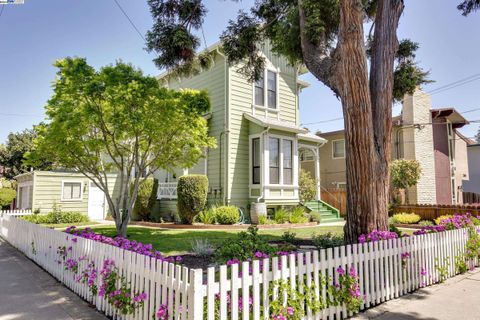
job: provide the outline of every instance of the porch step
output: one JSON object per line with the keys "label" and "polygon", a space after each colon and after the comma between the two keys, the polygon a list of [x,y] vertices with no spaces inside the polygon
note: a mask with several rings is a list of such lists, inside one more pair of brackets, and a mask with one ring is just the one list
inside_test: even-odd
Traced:
{"label": "porch step", "polygon": [[339,222],[344,220],[340,217],[339,210],[322,201],[310,201],[303,204],[303,205],[311,211],[316,212],[320,214],[320,224],[324,223]]}

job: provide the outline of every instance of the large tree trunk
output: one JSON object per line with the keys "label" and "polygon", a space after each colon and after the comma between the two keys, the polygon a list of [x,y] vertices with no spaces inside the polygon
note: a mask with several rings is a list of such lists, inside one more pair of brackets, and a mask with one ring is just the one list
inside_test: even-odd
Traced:
{"label": "large tree trunk", "polygon": [[302,51],[305,64],[312,74],[335,92],[341,98],[344,117],[346,154],[347,198],[347,223],[345,227],[345,239],[349,242],[357,242],[359,235],[368,233],[374,230],[386,230],[388,226],[388,206],[390,179],[389,168],[391,153],[392,110],[393,100],[393,75],[395,54],[398,48],[398,43],[396,34],[399,18],[403,10],[403,0],[378,0],[375,21],[370,74],[368,68],[364,32],[365,13],[361,0],[340,0],[340,19],[337,48],[331,53],[326,55],[326,48],[309,42],[305,33],[305,12],[301,0],[299,0],[299,10]]}
{"label": "large tree trunk", "polygon": [[356,242],[360,234],[378,228],[378,220],[383,220],[377,211],[378,196],[376,190],[376,180],[378,176],[374,169],[377,161],[377,155],[375,151],[371,99],[369,85],[368,66],[364,41],[363,23],[364,13],[360,0],[343,0],[341,4],[341,12],[340,16],[338,52],[340,59],[338,70],[338,86],[343,108],[345,131],[347,192],[347,223],[345,227],[345,239],[349,242]]}

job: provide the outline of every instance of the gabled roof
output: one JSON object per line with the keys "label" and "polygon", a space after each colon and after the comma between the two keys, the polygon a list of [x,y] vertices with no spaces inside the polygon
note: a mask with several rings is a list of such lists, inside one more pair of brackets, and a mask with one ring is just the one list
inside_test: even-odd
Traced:
{"label": "gabled roof", "polygon": [[246,113],[244,113],[244,117],[248,120],[256,124],[265,128],[269,128],[294,133],[304,133],[304,134],[308,132],[308,130],[295,125],[295,124],[287,122],[269,118],[256,116]]}

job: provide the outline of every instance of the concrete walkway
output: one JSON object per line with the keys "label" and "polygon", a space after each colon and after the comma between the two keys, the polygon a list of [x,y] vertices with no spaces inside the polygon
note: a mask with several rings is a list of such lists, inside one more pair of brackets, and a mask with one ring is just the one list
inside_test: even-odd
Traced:
{"label": "concrete walkway", "polygon": [[470,320],[480,320],[480,270],[478,270],[449,279],[445,283],[422,289],[416,292],[385,303],[377,307],[370,309],[352,319],[360,320],[370,319],[381,320],[411,320],[415,319],[428,320],[449,320],[453,319]]}
{"label": "concrete walkway", "polygon": [[17,250],[0,238],[0,320],[30,319],[41,320],[86,319],[85,320],[107,319],[87,303],[60,283],[23,255]]}

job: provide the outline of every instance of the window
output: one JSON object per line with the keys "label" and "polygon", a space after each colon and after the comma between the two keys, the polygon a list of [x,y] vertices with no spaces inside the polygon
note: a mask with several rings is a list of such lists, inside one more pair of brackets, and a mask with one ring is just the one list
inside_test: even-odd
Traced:
{"label": "window", "polygon": [[277,79],[277,75],[275,72],[271,71],[267,71],[267,95],[268,107],[274,109],[278,108],[277,107],[277,82],[276,77]]}
{"label": "window", "polygon": [[334,140],[332,145],[333,149],[333,158],[344,158],[345,156],[345,140]]}
{"label": "window", "polygon": [[255,138],[253,139],[252,140],[252,162],[253,166],[252,175],[252,183],[255,184],[260,184],[260,176],[261,172],[260,167],[261,160],[260,145],[260,140],[259,138]]}
{"label": "window", "polygon": [[279,164],[280,160],[279,155],[279,141],[281,141],[277,138],[269,138],[269,170],[270,184],[279,184]]}
{"label": "window", "polygon": [[283,165],[283,184],[292,184],[293,182],[293,163],[292,158],[293,160],[292,149],[292,141],[290,140],[282,140]]}
{"label": "window", "polygon": [[264,79],[263,74],[259,80],[255,82],[255,84],[254,91],[255,89],[254,95],[255,95],[254,99],[254,104],[258,106],[264,106]]}
{"label": "window", "polygon": [[255,82],[254,87],[254,105],[263,107],[267,107],[271,109],[277,109],[277,83],[278,77],[275,71],[268,70],[263,74],[262,74],[258,81]]}
{"label": "window", "polygon": [[64,182],[63,185],[62,196],[62,200],[81,200],[82,196],[82,183],[80,182]]}

